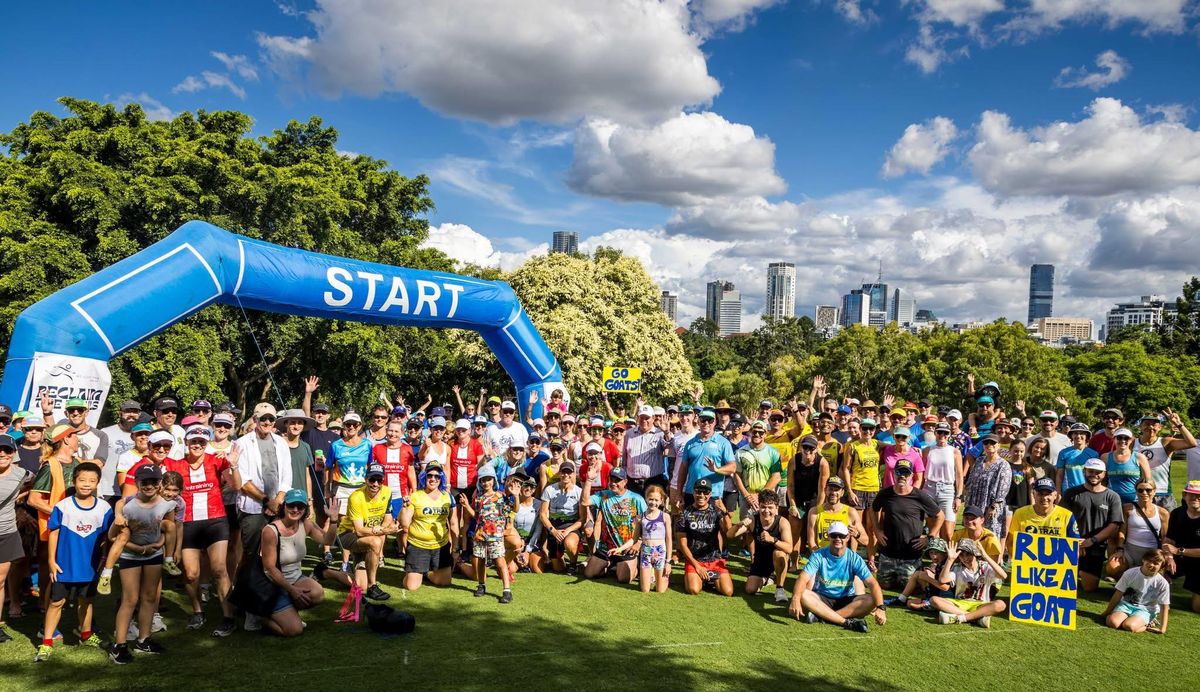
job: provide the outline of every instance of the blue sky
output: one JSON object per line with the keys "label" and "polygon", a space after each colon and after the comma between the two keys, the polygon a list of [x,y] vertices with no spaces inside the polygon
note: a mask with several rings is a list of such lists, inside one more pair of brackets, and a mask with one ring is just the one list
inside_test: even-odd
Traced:
{"label": "blue sky", "polygon": [[10,8],[11,33],[1,50],[9,95],[0,105],[0,126],[7,130],[63,96],[140,103],[159,118],[192,109],[238,109],[253,115],[259,133],[316,113],[341,131],[340,149],[385,159],[403,174],[429,173],[435,202],[431,243],[464,260],[511,267],[543,248],[554,230],[577,230],[587,248],[613,244],[639,257],[662,286],[679,293],[684,324],[702,311],[704,281],[722,277],[740,285],[750,314],[762,307],[766,262],[786,259],[798,264],[797,312],[837,300],[883,259],[885,279],[915,294],[919,304],[953,320],[1024,316],[1028,263],[1046,261],[1060,266],[1055,314],[1099,318],[1110,303],[1152,291],[1172,293],[1200,261],[1199,46],[1195,0],[700,0],[608,0],[421,3],[345,0],[340,2],[76,3],[69,14],[43,5]]}

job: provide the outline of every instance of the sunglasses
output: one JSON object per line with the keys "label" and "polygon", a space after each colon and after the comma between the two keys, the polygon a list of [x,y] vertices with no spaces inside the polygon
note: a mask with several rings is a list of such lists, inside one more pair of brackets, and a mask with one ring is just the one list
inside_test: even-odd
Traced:
{"label": "sunglasses", "polygon": [[11,421],[11,419],[5,418],[0,418],[0,425],[8,425]]}
{"label": "sunglasses", "polygon": [[383,478],[379,477],[373,477],[366,479],[366,484],[380,484],[383,482]]}
{"label": "sunglasses", "polygon": [[935,435],[949,435],[949,431],[935,431]]}
{"label": "sunglasses", "polygon": [[343,427],[360,427],[361,423],[354,421],[343,422]]}
{"label": "sunglasses", "polygon": [[75,413],[81,413],[86,411],[88,409],[77,407],[67,408],[66,411],[68,414]]}
{"label": "sunglasses", "polygon": [[226,423],[214,423],[213,427],[219,429],[232,429],[232,424]]}
{"label": "sunglasses", "polygon": [[695,491],[692,495],[699,496],[711,496],[711,491]]}
{"label": "sunglasses", "polygon": [[860,426],[861,431],[872,431],[876,429],[875,426]]}
{"label": "sunglasses", "polygon": [[289,510],[302,511],[307,508],[307,504],[303,503],[296,502],[285,505],[285,508]]}
{"label": "sunglasses", "polygon": [[1154,488],[1137,488],[1136,492],[1139,494],[1147,494],[1156,492]]}
{"label": "sunglasses", "polygon": [[174,446],[170,443],[157,443],[150,446],[153,449],[168,450]]}
{"label": "sunglasses", "polygon": [[442,475],[439,473],[426,473],[426,483],[430,480],[438,480],[442,478]]}
{"label": "sunglasses", "polygon": [[275,416],[268,415],[264,415],[257,418],[258,422],[263,423],[273,423],[277,420]]}
{"label": "sunglasses", "polygon": [[834,534],[830,533],[827,537],[831,540],[844,540],[849,536],[841,534]]}
{"label": "sunglasses", "polygon": [[1121,418],[1114,416],[1103,416],[1102,419],[1106,421],[1117,421],[1121,420]]}
{"label": "sunglasses", "polygon": [[372,417],[375,420],[385,420],[389,417],[386,415],[377,415]]}
{"label": "sunglasses", "polygon": [[997,441],[984,441],[983,444],[985,446],[993,446],[997,445]]}

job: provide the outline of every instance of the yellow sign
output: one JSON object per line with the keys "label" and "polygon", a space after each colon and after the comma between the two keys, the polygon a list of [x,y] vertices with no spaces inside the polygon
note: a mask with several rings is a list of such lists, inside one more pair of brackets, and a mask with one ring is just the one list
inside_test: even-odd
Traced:
{"label": "yellow sign", "polygon": [[1076,618],[1079,539],[1019,532],[1015,536],[1011,573],[1010,620],[1072,630],[1076,629]]}
{"label": "yellow sign", "polygon": [[602,370],[601,379],[603,390],[609,392],[639,393],[641,389],[642,372],[640,368],[624,367],[607,367]]}

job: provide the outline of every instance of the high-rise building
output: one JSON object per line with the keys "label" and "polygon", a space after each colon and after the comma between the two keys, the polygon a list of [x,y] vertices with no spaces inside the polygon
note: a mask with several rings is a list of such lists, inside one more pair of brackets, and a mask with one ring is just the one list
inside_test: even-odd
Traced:
{"label": "high-rise building", "polygon": [[793,317],[795,313],[795,293],[796,277],[795,264],[788,262],[773,262],[768,264],[766,296],[766,315],[776,320],[781,320],[786,317]]}
{"label": "high-rise building", "polygon": [[1091,341],[1094,327],[1092,320],[1084,318],[1056,317],[1043,317],[1036,320],[1036,329],[1043,339],[1052,342],[1058,342],[1064,339],[1080,341]]}
{"label": "high-rise building", "polygon": [[1141,296],[1139,302],[1118,304],[1107,313],[1104,335],[1105,339],[1110,338],[1114,332],[1125,327],[1133,325],[1141,325],[1146,332],[1166,322],[1171,322],[1178,311],[1174,301],[1167,301],[1162,295],[1147,295]]}
{"label": "high-rise building", "polygon": [[818,330],[827,329],[837,326],[839,323],[840,310],[837,306],[825,305],[817,305],[815,308],[815,325]]}
{"label": "high-rise building", "polygon": [[871,310],[871,296],[861,289],[853,289],[849,294],[845,294],[842,299],[840,322],[841,326],[846,327],[856,324],[866,325],[870,324]]}
{"label": "high-rise building", "polygon": [[894,290],[893,297],[890,307],[889,321],[895,322],[902,327],[910,325],[916,321],[916,316],[917,310],[915,298],[910,294],[899,288]]}
{"label": "high-rise building", "polygon": [[740,293],[731,282],[718,280],[707,283],[706,310],[706,318],[716,323],[718,335],[723,337],[741,331],[741,313],[742,309]]}
{"label": "high-rise building", "polygon": [[578,233],[573,231],[557,231],[553,233],[552,253],[558,253],[573,254],[578,252]]}
{"label": "high-rise building", "polygon": [[672,324],[676,323],[677,317],[677,295],[671,293],[665,290],[661,291],[660,305],[662,310],[668,317]]}
{"label": "high-rise building", "polygon": [[1053,316],[1053,291],[1055,267],[1050,264],[1032,264],[1030,271],[1029,295],[1027,323],[1032,324],[1038,319]]}

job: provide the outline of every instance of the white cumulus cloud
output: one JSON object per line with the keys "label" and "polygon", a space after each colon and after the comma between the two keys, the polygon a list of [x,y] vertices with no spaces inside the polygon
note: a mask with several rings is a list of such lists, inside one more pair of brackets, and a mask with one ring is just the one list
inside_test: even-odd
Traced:
{"label": "white cumulus cloud", "polygon": [[1095,72],[1089,72],[1086,67],[1064,67],[1055,80],[1055,85],[1061,88],[1087,88],[1096,91],[1120,81],[1125,78],[1132,69],[1130,63],[1113,50],[1106,50],[1098,55],[1095,60],[1095,64],[1099,70]]}
{"label": "white cumulus cloud", "polygon": [[245,55],[230,55],[220,51],[212,51],[211,55],[221,63],[228,72],[237,74],[241,78],[250,81],[258,81],[258,76],[257,69],[253,66]]}
{"label": "white cumulus cloud", "polygon": [[651,127],[624,126],[608,120],[590,119],[581,124],[575,134],[574,159],[567,177],[569,185],[579,192],[622,200],[648,201],[671,205],[695,204],[732,196],[770,195],[782,193],[787,187],[774,170],[774,145],[768,138],[757,136],[750,126],[729,122],[714,112],[682,114]]}
{"label": "white cumulus cloud", "polygon": [[542,243],[522,252],[506,252],[496,250],[490,240],[467,225],[454,223],[443,223],[437,226],[430,226],[428,237],[421,245],[439,250],[453,259],[466,264],[473,264],[486,267],[498,267],[506,271],[510,271],[520,266],[531,257],[548,253],[548,244]]}
{"label": "white cumulus cloud", "polygon": [[373,97],[385,92],[407,92],[440,113],[507,125],[523,119],[568,123],[582,117],[603,117],[624,122],[657,120],[679,111],[684,106],[708,103],[720,90],[717,82],[709,73],[701,48],[702,36],[691,29],[691,15],[685,0],[575,0],[568,2],[453,0],[396,3],[379,0],[318,0],[317,8],[305,15],[314,25],[315,36],[258,36],[266,63],[283,78],[306,78],[305,84],[330,97],[349,92]]}
{"label": "white cumulus cloud", "polygon": [[939,116],[920,124],[910,124],[905,130],[901,138],[893,145],[883,166],[883,176],[894,177],[910,172],[928,173],[932,167],[944,159],[950,152],[950,143],[959,135],[956,126],[949,118]]}

